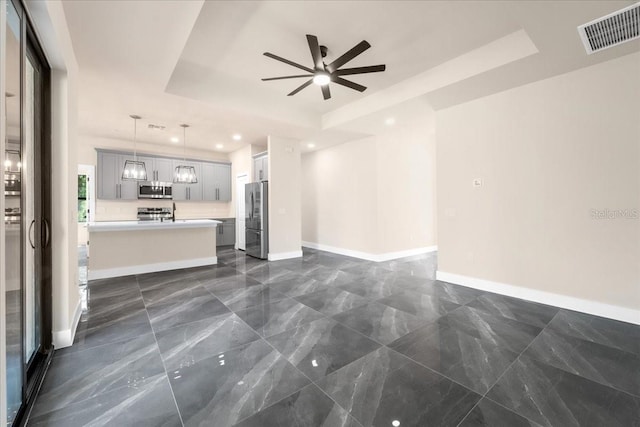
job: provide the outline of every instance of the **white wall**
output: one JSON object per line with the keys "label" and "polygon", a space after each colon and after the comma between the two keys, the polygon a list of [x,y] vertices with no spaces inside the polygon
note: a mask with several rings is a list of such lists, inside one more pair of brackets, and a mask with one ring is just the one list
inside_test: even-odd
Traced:
{"label": "white wall", "polygon": [[[234,151],[229,154],[230,161],[232,162],[232,174],[231,178],[232,186],[232,202],[229,211],[229,217],[236,217],[236,183],[238,175],[247,174],[249,178],[248,182],[253,182],[253,164],[252,153],[255,146],[251,145],[247,145],[241,149]],[[242,231],[236,228],[236,233],[237,233]]]}
{"label": "white wall", "polygon": [[51,83],[52,123],[51,135],[52,151],[52,216],[51,220],[53,265],[52,273],[53,327],[53,343],[56,348],[71,345],[80,312],[80,298],[78,288],[77,247],[77,132],[78,98],[77,94],[78,68],[62,4],[58,1],[43,2],[28,0],[27,5],[46,56],[52,66]]}
{"label": "white wall", "polygon": [[[474,285],[467,277],[516,286],[521,296],[541,299],[545,302],[640,323],[640,117],[640,54],[634,54],[453,107],[437,112],[438,212],[439,271],[461,276],[459,283]],[[630,209],[628,218],[594,219],[594,210]],[[483,178],[484,186],[477,188],[471,187],[473,178]]]}
{"label": "white wall", "polygon": [[268,141],[269,208],[269,260],[273,260],[298,257],[302,256],[301,242],[301,163],[299,141],[279,137],[269,136]]}
{"label": "white wall", "polygon": [[397,124],[373,136],[305,154],[302,158],[302,171],[303,241],[317,247],[377,260],[398,257],[408,252],[418,252],[433,248],[436,244],[435,219],[435,157],[434,112],[426,110],[423,120]]}
{"label": "white wall", "polygon": [[378,253],[391,253],[420,248],[436,246],[436,204],[435,183],[436,175],[435,152],[435,114],[429,111],[421,122],[404,125],[398,124],[390,130],[376,137],[378,208]]}
{"label": "white wall", "polygon": [[374,138],[366,138],[356,141],[347,143],[310,153],[305,153],[302,157],[302,241],[368,253],[378,253],[378,198],[377,185],[378,165]]}

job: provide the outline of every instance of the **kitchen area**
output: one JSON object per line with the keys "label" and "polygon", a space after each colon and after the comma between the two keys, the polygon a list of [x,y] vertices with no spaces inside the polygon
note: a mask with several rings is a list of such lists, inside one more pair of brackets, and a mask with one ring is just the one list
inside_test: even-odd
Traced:
{"label": "kitchen area", "polygon": [[[264,145],[248,145],[226,155],[211,159],[210,153],[199,156],[192,149],[187,156],[184,145],[182,155],[170,154],[156,145],[153,152],[147,146],[144,152],[137,152],[137,117],[134,128],[134,140],[129,149],[107,147],[91,147],[95,166],[95,178],[87,184],[87,194],[95,200],[83,203],[94,211],[86,215],[86,223],[79,223],[79,247],[86,253],[87,279],[91,280],[217,264],[216,249],[224,247],[245,251],[246,255],[266,260],[268,256],[268,158]],[[91,164],[82,167],[91,169]],[[186,131],[182,141],[186,141]]]}

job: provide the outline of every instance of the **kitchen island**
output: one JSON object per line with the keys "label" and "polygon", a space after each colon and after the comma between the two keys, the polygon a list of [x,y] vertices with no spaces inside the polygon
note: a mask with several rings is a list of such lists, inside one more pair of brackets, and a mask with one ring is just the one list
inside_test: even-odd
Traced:
{"label": "kitchen island", "polygon": [[91,280],[162,271],[216,264],[216,228],[220,222],[213,220],[165,220],[164,222],[156,221],[129,221],[95,222],[88,225],[90,252],[88,268],[88,279]]}

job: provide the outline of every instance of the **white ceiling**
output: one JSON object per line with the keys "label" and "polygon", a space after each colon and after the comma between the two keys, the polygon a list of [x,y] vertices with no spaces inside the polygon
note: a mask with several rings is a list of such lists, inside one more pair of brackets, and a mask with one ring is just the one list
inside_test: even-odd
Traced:
{"label": "white ceiling", "polygon": [[[232,151],[247,143],[264,144],[269,134],[295,138],[307,143],[314,140],[317,149],[376,132],[370,118],[409,115],[410,97],[420,97],[419,104],[427,103],[438,109],[640,50],[639,40],[589,56],[583,51],[575,26],[634,3],[629,1],[494,1],[171,1],[88,1],[70,0],[63,3],[81,74],[80,91],[80,124],[82,133],[128,139],[132,134],[131,114],[142,115],[138,139],[157,144],[170,144],[169,137],[181,135],[180,123],[189,123],[187,143],[195,148],[214,150],[217,143],[225,146],[217,151]],[[304,34],[315,34],[328,49],[327,63],[364,39],[373,46],[351,62],[349,66],[387,64],[387,72],[348,77],[369,88],[363,93],[331,84],[332,98],[324,102],[318,87],[312,85],[291,98],[285,95],[305,80],[262,82],[261,78],[301,73],[297,69],[261,55],[267,51],[311,67],[311,59]],[[495,40],[512,38],[519,33],[522,44],[508,48]],[[149,123],[166,126],[166,131],[150,131],[143,128]],[[235,132],[243,135],[241,143],[230,139]]]}

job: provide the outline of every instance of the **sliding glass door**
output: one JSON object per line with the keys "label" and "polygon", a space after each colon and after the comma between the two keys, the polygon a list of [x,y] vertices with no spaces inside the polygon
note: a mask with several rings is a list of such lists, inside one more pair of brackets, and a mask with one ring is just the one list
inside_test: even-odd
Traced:
{"label": "sliding glass door", "polygon": [[33,400],[51,353],[51,326],[50,322],[51,292],[51,256],[49,247],[50,187],[50,149],[46,133],[48,126],[48,67],[19,2],[7,1],[7,28],[1,29],[6,37],[6,92],[4,96],[6,108],[6,134],[4,160],[5,246],[6,338],[7,426],[19,422]]}
{"label": "sliding glass door", "polygon": [[16,417],[22,405],[23,368],[22,327],[23,310],[22,303],[22,237],[25,233],[22,211],[23,204],[22,177],[22,121],[21,106],[22,84],[21,72],[22,54],[22,13],[9,1],[7,7],[6,44],[6,75],[5,80],[6,130],[4,161],[5,233],[6,333],[7,424],[11,424]]}

